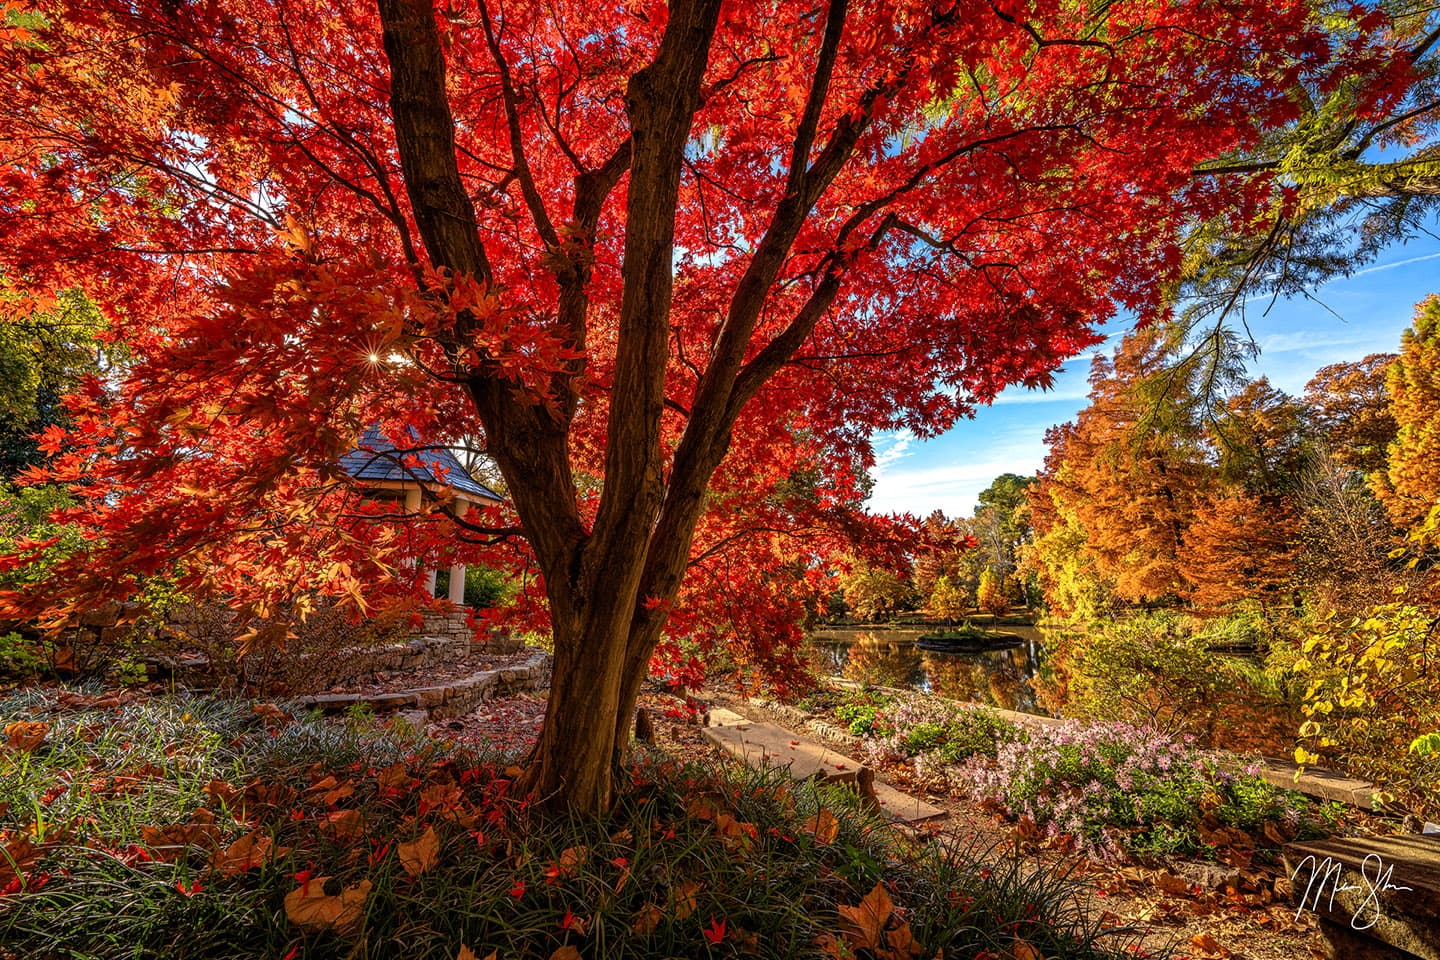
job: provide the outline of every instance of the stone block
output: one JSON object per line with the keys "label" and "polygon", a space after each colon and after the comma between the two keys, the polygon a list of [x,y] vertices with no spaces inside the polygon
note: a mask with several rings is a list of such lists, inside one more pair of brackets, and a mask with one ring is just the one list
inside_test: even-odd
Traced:
{"label": "stone block", "polygon": [[431,709],[439,706],[445,702],[447,688],[442,686],[434,686],[414,689],[407,692],[415,696],[417,705],[422,708]]}
{"label": "stone block", "polygon": [[1341,837],[1293,843],[1283,848],[1283,858],[1297,910],[1315,912],[1336,960],[1391,960],[1440,960],[1440,837],[1420,835],[1384,837]]}

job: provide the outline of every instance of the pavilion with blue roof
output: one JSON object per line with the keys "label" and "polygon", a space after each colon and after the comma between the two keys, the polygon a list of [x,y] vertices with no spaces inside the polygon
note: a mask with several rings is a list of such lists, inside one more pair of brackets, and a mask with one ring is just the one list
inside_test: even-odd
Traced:
{"label": "pavilion with blue roof", "polygon": [[[474,478],[448,447],[415,442],[405,448],[398,447],[375,425],[365,430],[356,448],[340,458],[340,465],[345,472],[363,484],[367,497],[401,500],[406,514],[418,514],[427,495],[433,500],[449,498],[451,513],[462,518],[472,505],[487,506],[503,502],[502,496]],[[465,564],[451,564],[447,599],[458,605],[463,605],[466,570]],[[426,572],[427,587],[432,596],[436,586],[437,570]]]}

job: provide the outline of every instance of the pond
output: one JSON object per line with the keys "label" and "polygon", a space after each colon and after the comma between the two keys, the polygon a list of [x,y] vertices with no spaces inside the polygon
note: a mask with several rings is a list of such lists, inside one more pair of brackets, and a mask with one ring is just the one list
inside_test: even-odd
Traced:
{"label": "pond", "polygon": [[997,629],[1022,639],[1018,647],[978,652],[942,653],[923,651],[914,646],[921,635],[936,632],[936,627],[817,627],[808,640],[822,672],[859,682],[911,689],[964,702],[974,702],[1033,714],[1050,715],[1037,701],[1034,684],[1044,659],[1044,637],[1041,629],[1031,625],[1006,625]]}

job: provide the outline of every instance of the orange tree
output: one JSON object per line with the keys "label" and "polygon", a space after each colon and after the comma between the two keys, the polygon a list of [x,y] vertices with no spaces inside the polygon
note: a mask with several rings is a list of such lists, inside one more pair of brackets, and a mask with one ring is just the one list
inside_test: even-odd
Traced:
{"label": "orange tree", "polygon": [[[1363,102],[1391,106],[1410,73],[1368,15],[1319,21],[1307,3],[1128,0],[1108,4],[861,0],[814,2],[471,0],[206,0],[43,0],[2,9],[0,125],[0,273],[40,302],[50,290],[83,289],[132,353],[128,377],[90,384],[73,402],[71,436],[50,435],[50,478],[73,483],[92,547],[40,589],[6,598],[11,613],[57,616],[134,588],[132,574],[176,568],[183,587],[257,615],[303,610],[321,593],[371,604],[405,600],[391,573],[439,546],[450,524],[485,542],[522,535],[556,645],[548,720],[525,773],[531,790],[577,810],[606,807],[645,665],[684,601],[687,572],[731,535],[706,524],[737,525],[787,474],[770,466],[778,451],[813,442],[827,473],[866,461],[871,428],[937,431],[1009,383],[1046,384],[1055,365],[1096,341],[1092,325],[1122,308],[1150,320],[1181,260],[1178,238],[1187,223],[1228,217],[1242,231],[1246,204],[1273,176],[1266,170],[1190,176],[1198,164],[1250,147],[1298,113],[1293,89],[1357,78]],[[335,462],[373,422],[433,442],[480,436],[510,490],[510,513],[462,520],[437,512],[406,518],[360,503]]]}

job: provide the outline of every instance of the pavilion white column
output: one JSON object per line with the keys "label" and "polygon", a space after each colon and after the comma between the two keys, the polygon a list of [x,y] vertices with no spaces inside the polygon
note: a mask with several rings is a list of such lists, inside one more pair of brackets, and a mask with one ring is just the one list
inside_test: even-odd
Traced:
{"label": "pavilion white column", "polygon": [[[404,496],[404,512],[408,515],[418,515],[422,507],[423,490],[418,485],[413,487],[407,487]],[[436,583],[436,571],[432,569],[426,572],[426,589],[429,596],[434,596]]]}
{"label": "pavilion white column", "polygon": [[[458,606],[464,606],[464,593],[466,574],[466,565],[462,563],[451,564],[449,571],[449,578],[448,599]],[[453,509],[455,516],[463,518],[468,511],[470,504],[469,500],[457,499],[454,503]]]}

